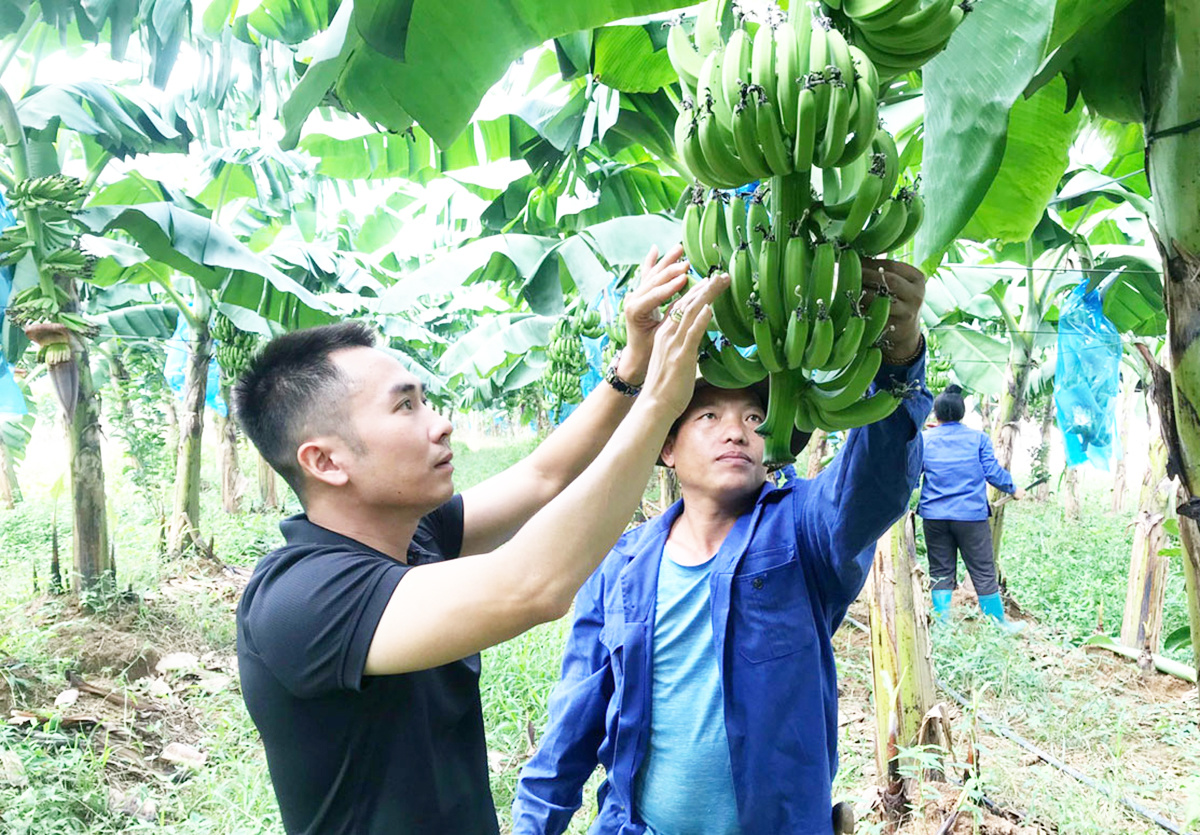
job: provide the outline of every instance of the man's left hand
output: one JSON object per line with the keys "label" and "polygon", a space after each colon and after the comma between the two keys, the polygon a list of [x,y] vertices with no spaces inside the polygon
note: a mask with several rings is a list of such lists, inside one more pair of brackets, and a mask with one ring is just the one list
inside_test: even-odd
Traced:
{"label": "man's left hand", "polygon": [[689,263],[682,259],[683,245],[677,245],[660,258],[657,246],[651,248],[640,270],[638,283],[625,297],[624,311],[628,341],[622,352],[617,371],[620,378],[634,385],[640,385],[644,382],[653,347],[655,333],[663,319],[661,307],[674,296],[686,288]]}
{"label": "man's left hand", "polygon": [[920,348],[920,309],[924,299],[926,278],[922,272],[911,265],[893,260],[864,258],[862,262],[863,272],[863,287],[867,294],[863,305],[868,304],[876,291],[882,287],[893,297],[887,328],[883,335],[884,362],[912,357]]}

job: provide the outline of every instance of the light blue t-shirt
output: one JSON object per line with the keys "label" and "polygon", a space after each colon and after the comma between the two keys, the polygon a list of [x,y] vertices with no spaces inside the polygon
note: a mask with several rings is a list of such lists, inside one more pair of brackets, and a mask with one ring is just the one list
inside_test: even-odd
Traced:
{"label": "light blue t-shirt", "polygon": [[670,558],[670,548],[665,549],[659,575],[653,649],[653,676],[650,733],[646,757],[636,777],[636,810],[653,835],[739,835],[737,809],[724,716],[724,707],[712,629],[710,587],[711,560],[699,566],[681,566]]}

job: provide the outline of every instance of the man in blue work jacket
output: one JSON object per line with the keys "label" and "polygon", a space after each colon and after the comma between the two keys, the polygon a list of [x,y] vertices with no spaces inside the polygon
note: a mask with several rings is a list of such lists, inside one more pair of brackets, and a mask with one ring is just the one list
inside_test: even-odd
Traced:
{"label": "man in blue work jacket", "polygon": [[831,787],[837,764],[837,685],[831,637],[866,580],[876,541],[905,510],[921,469],[921,426],[932,402],[924,383],[924,342],[918,326],[925,278],[908,264],[868,262],[863,284],[876,288],[883,282],[894,297],[884,364],[873,386],[907,390],[903,404],[885,420],[850,432],[838,456],[820,476],[775,487],[765,479],[762,438],[754,430],[765,418],[762,392],[700,386],[669,435],[660,462],[675,469],[684,497],[663,515],[624,535],[576,597],[574,622],[564,657],[562,678],[550,699],[550,722],[538,749],[521,774],[514,804],[514,835],[559,835],[582,802],[582,787],[598,763],[605,768],[592,835],[827,835],[832,832]]}

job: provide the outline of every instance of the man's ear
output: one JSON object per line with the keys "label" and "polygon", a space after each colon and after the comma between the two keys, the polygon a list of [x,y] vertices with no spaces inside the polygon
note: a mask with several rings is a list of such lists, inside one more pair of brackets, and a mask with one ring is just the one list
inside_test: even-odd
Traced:
{"label": "man's ear", "polygon": [[307,477],[330,486],[341,487],[349,481],[349,474],[343,466],[344,456],[343,445],[338,443],[337,439],[329,436],[322,436],[307,441],[301,445],[297,451],[297,461]]}
{"label": "man's ear", "polygon": [[664,465],[670,468],[674,468],[674,457],[673,452],[675,441],[674,436],[668,436],[663,445],[660,455],[660,459]]}

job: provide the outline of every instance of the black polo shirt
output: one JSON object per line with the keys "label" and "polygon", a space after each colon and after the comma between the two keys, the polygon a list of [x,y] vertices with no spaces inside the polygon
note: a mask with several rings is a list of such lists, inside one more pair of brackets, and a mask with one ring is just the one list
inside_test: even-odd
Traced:
{"label": "black polo shirt", "polygon": [[421,520],[404,564],[361,543],[311,523],[303,514],[280,523],[287,544],[260,560],[239,604],[237,615],[238,656],[243,697],[262,738],[287,833],[387,835],[495,835],[499,829],[490,793],[479,685],[479,655],[432,669],[391,676],[367,677],[362,673],[374,631],[395,587],[411,567],[459,556],[463,533],[462,499],[459,495]]}

